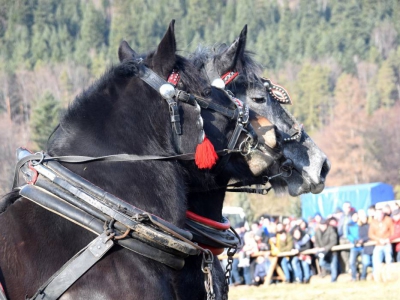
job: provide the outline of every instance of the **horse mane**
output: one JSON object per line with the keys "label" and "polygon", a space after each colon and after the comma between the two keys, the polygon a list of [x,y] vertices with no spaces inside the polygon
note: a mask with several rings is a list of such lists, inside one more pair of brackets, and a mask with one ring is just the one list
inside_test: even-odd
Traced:
{"label": "horse mane", "polygon": [[[223,44],[216,44],[212,46],[206,46],[200,45],[196,48],[195,52],[190,55],[189,58],[194,65],[198,68],[202,68],[206,63],[210,59],[223,53],[228,47],[228,45],[221,43]],[[254,60],[255,53],[251,51],[245,50],[242,59],[242,63],[238,64],[239,70],[238,70],[242,75],[246,76],[246,80],[249,82],[253,81],[256,77],[260,77],[263,71],[263,66],[259,63]]]}
{"label": "horse mane", "polygon": [[15,190],[12,191],[6,194],[0,198],[0,215],[5,212],[10,205],[11,205],[20,198],[19,191]]}
{"label": "horse mane", "polygon": [[[115,85],[123,81],[124,73],[129,71],[123,69],[123,63],[109,66],[103,75],[86,88],[69,104],[68,108],[62,117],[61,126],[65,129],[68,124],[72,124],[78,119],[90,122],[87,118],[93,114],[93,108],[95,107],[97,113],[106,114],[110,111],[113,105],[113,95],[117,93]],[[184,57],[177,55],[175,67],[179,72],[181,79],[178,87],[185,86],[184,90],[190,93],[195,93],[199,95],[203,95],[206,89],[207,85],[206,81],[199,75],[199,72],[194,64]],[[139,60],[136,61],[132,60],[133,65],[137,67],[133,74],[130,68],[129,77],[138,76],[139,72]],[[145,59],[151,59],[154,54],[154,51],[146,55],[139,56]]]}

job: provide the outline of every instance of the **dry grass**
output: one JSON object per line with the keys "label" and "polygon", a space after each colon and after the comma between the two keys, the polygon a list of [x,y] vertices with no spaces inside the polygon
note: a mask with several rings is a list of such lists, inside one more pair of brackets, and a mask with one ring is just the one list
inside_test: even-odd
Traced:
{"label": "dry grass", "polygon": [[399,282],[383,283],[377,283],[372,281],[356,282],[350,282],[350,277],[342,275],[339,281],[335,283],[330,283],[329,279],[319,280],[315,280],[308,285],[288,284],[275,284],[268,286],[266,285],[258,287],[248,287],[244,286],[234,287],[230,289],[229,300],[251,300],[280,299],[294,300],[298,299],[317,300],[341,299],[352,300],[383,299],[387,300],[394,299],[400,299],[400,295],[398,290]]}

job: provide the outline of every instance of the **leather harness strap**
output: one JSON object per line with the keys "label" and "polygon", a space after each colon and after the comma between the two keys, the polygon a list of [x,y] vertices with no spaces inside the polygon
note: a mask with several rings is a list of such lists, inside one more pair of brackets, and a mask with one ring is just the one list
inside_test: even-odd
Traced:
{"label": "leather harness strap", "polygon": [[0,281],[0,300],[7,300],[7,298],[3,287]]}
{"label": "leather harness strap", "polygon": [[62,266],[60,270],[53,275],[45,284],[40,287],[34,296],[27,299],[32,300],[42,299],[47,300],[56,300],[76,281],[100,260],[114,245],[113,240],[105,232],[95,239],[87,246],[80,251],[72,258],[68,262]]}
{"label": "leather harness strap", "polygon": [[[134,162],[141,161],[164,160],[193,160],[195,155],[194,153],[181,154],[177,155],[168,156],[146,155],[124,154],[119,154],[103,156],[96,157],[86,156],[65,156],[45,157],[43,153],[39,152],[39,153],[27,155],[22,158],[17,162],[14,175],[13,185],[13,189],[18,186],[18,176],[20,168],[26,163],[30,161],[35,161],[39,163],[43,162],[52,161],[56,161],[66,163],[77,163],[98,162],[102,161],[113,162]],[[233,150],[231,151],[226,149],[222,150],[216,151],[218,155],[225,155],[232,152],[237,152]]]}

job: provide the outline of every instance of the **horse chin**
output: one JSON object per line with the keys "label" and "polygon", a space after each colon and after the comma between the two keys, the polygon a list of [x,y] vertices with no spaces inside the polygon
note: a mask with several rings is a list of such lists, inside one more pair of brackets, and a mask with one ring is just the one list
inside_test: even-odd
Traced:
{"label": "horse chin", "polygon": [[278,158],[273,156],[267,152],[261,151],[258,149],[254,149],[249,155],[245,156],[248,164],[249,168],[253,175],[257,177],[263,175],[274,163]]}
{"label": "horse chin", "polygon": [[311,183],[299,174],[297,172],[293,172],[293,174],[289,177],[285,178],[281,178],[281,181],[283,181],[287,188],[287,192],[288,192],[290,196],[296,197],[306,193],[310,193],[317,194],[321,193],[325,187],[325,183],[323,182],[316,184]]}

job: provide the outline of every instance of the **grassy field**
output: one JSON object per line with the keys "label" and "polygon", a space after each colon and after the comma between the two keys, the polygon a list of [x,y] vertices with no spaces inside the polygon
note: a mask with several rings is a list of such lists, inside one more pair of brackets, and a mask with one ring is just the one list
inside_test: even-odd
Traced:
{"label": "grassy field", "polygon": [[335,283],[330,283],[329,280],[315,280],[308,285],[296,284],[275,284],[267,286],[253,287],[240,286],[230,288],[229,300],[253,300],[276,299],[285,299],[289,300],[304,299],[311,300],[315,299],[322,300],[339,299],[352,300],[383,299],[387,300],[394,299],[400,299],[399,282],[383,283],[377,283],[372,281],[356,282],[350,282],[350,277],[347,276]]}

